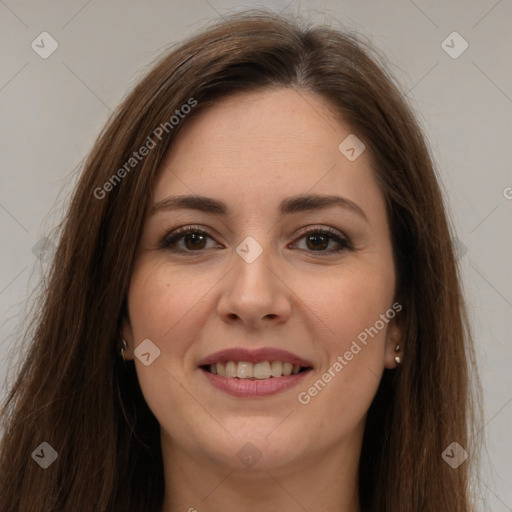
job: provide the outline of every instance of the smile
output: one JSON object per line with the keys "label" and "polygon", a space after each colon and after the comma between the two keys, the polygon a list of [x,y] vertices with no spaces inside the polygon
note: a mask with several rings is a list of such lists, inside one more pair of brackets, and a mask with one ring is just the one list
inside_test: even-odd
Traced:
{"label": "smile", "polygon": [[219,375],[225,377],[243,379],[252,379],[265,380],[271,378],[276,378],[284,376],[295,375],[302,371],[306,370],[306,367],[302,367],[298,364],[292,365],[292,363],[279,361],[265,361],[254,364],[246,361],[237,362],[231,361],[226,363],[219,362],[208,366],[206,370],[215,375]]}
{"label": "smile", "polygon": [[215,353],[200,362],[199,368],[211,384],[218,389],[234,396],[247,398],[272,395],[283,391],[298,384],[313,368],[311,363],[291,353],[277,349],[262,349],[250,351],[245,349],[236,348]]}

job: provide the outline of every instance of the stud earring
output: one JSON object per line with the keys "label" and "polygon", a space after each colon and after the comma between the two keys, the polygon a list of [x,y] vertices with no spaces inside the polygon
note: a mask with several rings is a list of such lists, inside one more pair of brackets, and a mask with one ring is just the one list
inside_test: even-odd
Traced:
{"label": "stud earring", "polygon": [[398,354],[400,351],[400,345],[396,345],[395,350],[395,351],[397,354],[394,358],[395,361],[398,366],[399,363],[400,365],[402,361],[400,355]]}
{"label": "stud earring", "polygon": [[123,359],[125,359],[124,354],[124,353],[127,348],[127,342],[122,338],[123,347],[120,350],[120,354]]}

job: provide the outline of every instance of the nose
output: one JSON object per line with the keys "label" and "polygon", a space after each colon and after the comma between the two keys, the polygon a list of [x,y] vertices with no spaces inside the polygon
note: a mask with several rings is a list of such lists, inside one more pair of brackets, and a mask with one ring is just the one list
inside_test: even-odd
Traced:
{"label": "nose", "polygon": [[222,294],[218,303],[218,314],[227,323],[240,322],[252,328],[259,328],[271,325],[276,325],[286,322],[290,316],[291,308],[290,298],[292,293],[286,284],[276,262],[277,256],[273,255],[269,248],[264,248],[262,253],[253,261],[246,260],[237,253],[233,255],[233,267],[223,282]]}

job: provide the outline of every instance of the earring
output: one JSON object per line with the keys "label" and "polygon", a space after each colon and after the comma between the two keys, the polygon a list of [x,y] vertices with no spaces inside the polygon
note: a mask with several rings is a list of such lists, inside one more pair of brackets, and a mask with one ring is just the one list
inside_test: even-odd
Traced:
{"label": "earring", "polygon": [[395,350],[396,353],[397,351],[397,354],[394,358],[395,361],[397,365],[401,363],[402,361],[400,355],[398,355],[398,354],[400,351],[400,345],[396,345]]}
{"label": "earring", "polygon": [[124,354],[124,353],[127,348],[127,342],[122,338],[123,347],[120,350],[120,354],[123,359],[125,359]]}

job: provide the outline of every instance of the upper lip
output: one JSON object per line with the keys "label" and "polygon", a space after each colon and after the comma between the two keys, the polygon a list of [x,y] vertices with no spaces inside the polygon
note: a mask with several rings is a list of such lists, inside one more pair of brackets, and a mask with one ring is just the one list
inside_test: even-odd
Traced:
{"label": "upper lip", "polygon": [[222,350],[214,353],[201,360],[197,366],[205,366],[222,362],[228,362],[233,361],[238,362],[242,361],[246,362],[255,363],[266,361],[275,361],[288,362],[295,365],[299,365],[303,367],[313,367],[312,363],[290,352],[280,349],[268,347],[250,350],[244,348],[239,347]]}

